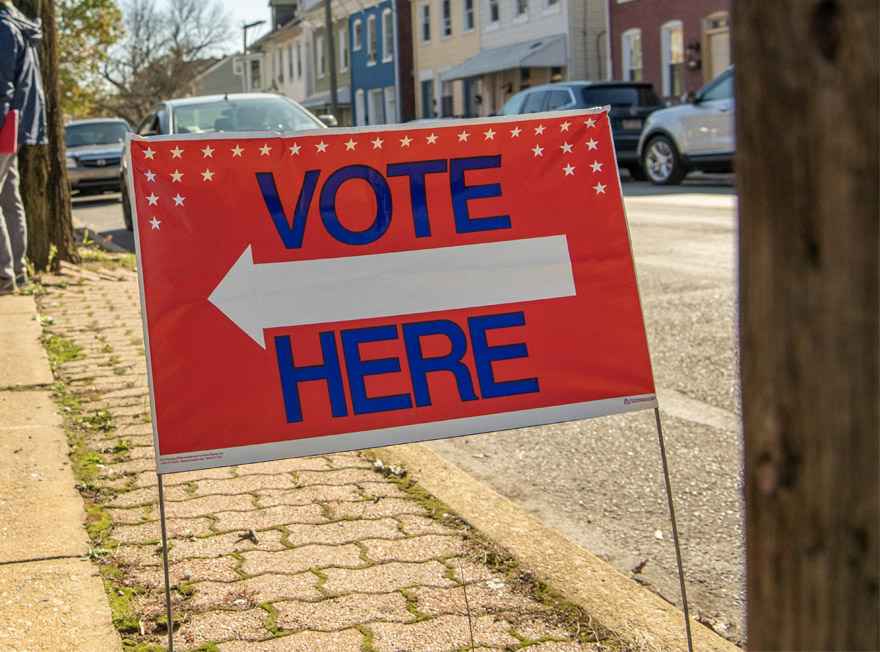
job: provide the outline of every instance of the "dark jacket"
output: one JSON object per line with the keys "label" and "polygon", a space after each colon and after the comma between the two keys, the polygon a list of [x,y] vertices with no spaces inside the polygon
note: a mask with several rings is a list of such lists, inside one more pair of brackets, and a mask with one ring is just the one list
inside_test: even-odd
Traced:
{"label": "dark jacket", "polygon": [[6,4],[0,4],[0,124],[4,123],[7,113],[11,110],[18,110],[20,119],[19,143],[23,145],[37,145],[46,143],[46,116],[45,103],[40,74],[37,48],[42,38],[41,26],[28,20],[12,7]]}

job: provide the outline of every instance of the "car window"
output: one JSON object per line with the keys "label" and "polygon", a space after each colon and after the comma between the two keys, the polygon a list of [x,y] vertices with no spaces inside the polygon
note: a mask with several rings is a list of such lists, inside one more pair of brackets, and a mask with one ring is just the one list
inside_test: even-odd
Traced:
{"label": "car window", "polygon": [[554,90],[550,92],[549,90],[546,110],[551,111],[571,103],[572,101],[571,94],[566,90]]}
{"label": "car window", "polygon": [[129,129],[127,125],[116,121],[104,122],[65,126],[65,146],[70,147],[77,147],[93,145],[106,145],[123,143]]}
{"label": "car window", "polygon": [[516,115],[520,113],[525,99],[528,95],[528,93],[518,93],[509,99],[504,105],[501,110],[501,115]]}
{"label": "car window", "polygon": [[607,86],[591,87],[584,87],[582,92],[585,105],[589,107],[610,105],[614,107],[647,106],[657,106],[661,103],[652,86]]}
{"label": "car window", "polygon": [[700,95],[701,101],[712,101],[732,99],[734,95],[734,77],[732,73],[725,73],[707,87]]}
{"label": "car window", "polygon": [[546,92],[541,91],[537,91],[527,95],[521,111],[523,113],[533,113],[543,111],[544,101],[546,96]]}
{"label": "car window", "polygon": [[137,129],[137,134],[144,136],[158,134],[160,130],[158,116],[155,112],[146,118]]}
{"label": "car window", "polygon": [[177,107],[173,113],[173,133],[183,133],[268,131],[289,132],[320,128],[322,125],[308,113],[293,103],[283,98],[274,96],[265,98],[247,99],[227,99],[196,104],[189,104]]}

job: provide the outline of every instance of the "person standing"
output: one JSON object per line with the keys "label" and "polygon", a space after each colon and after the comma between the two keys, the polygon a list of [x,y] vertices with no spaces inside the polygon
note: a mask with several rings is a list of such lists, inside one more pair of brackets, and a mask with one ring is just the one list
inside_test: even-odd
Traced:
{"label": "person standing", "polygon": [[[0,129],[11,111],[16,110],[19,115],[18,146],[47,144],[47,134],[45,102],[40,73],[37,48],[42,36],[40,24],[29,21],[15,8],[10,0],[0,0]],[[12,293],[28,283],[25,259],[27,246],[27,229],[24,209],[19,188],[19,175],[17,154],[0,154],[0,295]]]}

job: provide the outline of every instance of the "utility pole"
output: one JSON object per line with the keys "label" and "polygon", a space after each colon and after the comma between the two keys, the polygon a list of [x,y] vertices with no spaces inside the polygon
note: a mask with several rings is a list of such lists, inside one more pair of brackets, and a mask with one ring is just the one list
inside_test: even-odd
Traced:
{"label": "utility pole", "polygon": [[334,42],[334,28],[332,12],[331,0],[325,0],[324,4],[325,16],[326,46],[328,49],[328,54],[327,59],[329,67],[330,83],[330,98],[331,112],[341,124],[340,116],[338,114],[338,85],[336,63],[336,56]]}
{"label": "utility pole", "polygon": [[745,459],[748,648],[754,650],[880,650],[878,591],[880,584],[880,468],[878,400],[880,389],[878,211],[880,71],[877,42],[880,20],[877,0],[737,0],[733,15],[737,116],[737,172],[740,197],[740,262],[742,381]]}

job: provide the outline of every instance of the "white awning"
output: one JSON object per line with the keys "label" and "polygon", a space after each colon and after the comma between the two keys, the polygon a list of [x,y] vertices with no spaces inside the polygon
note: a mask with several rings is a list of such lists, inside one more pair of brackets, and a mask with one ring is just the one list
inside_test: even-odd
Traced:
{"label": "white awning", "polygon": [[442,81],[449,81],[470,78],[498,71],[521,68],[560,67],[566,65],[566,34],[552,36],[483,51],[459,65],[439,75]]}

